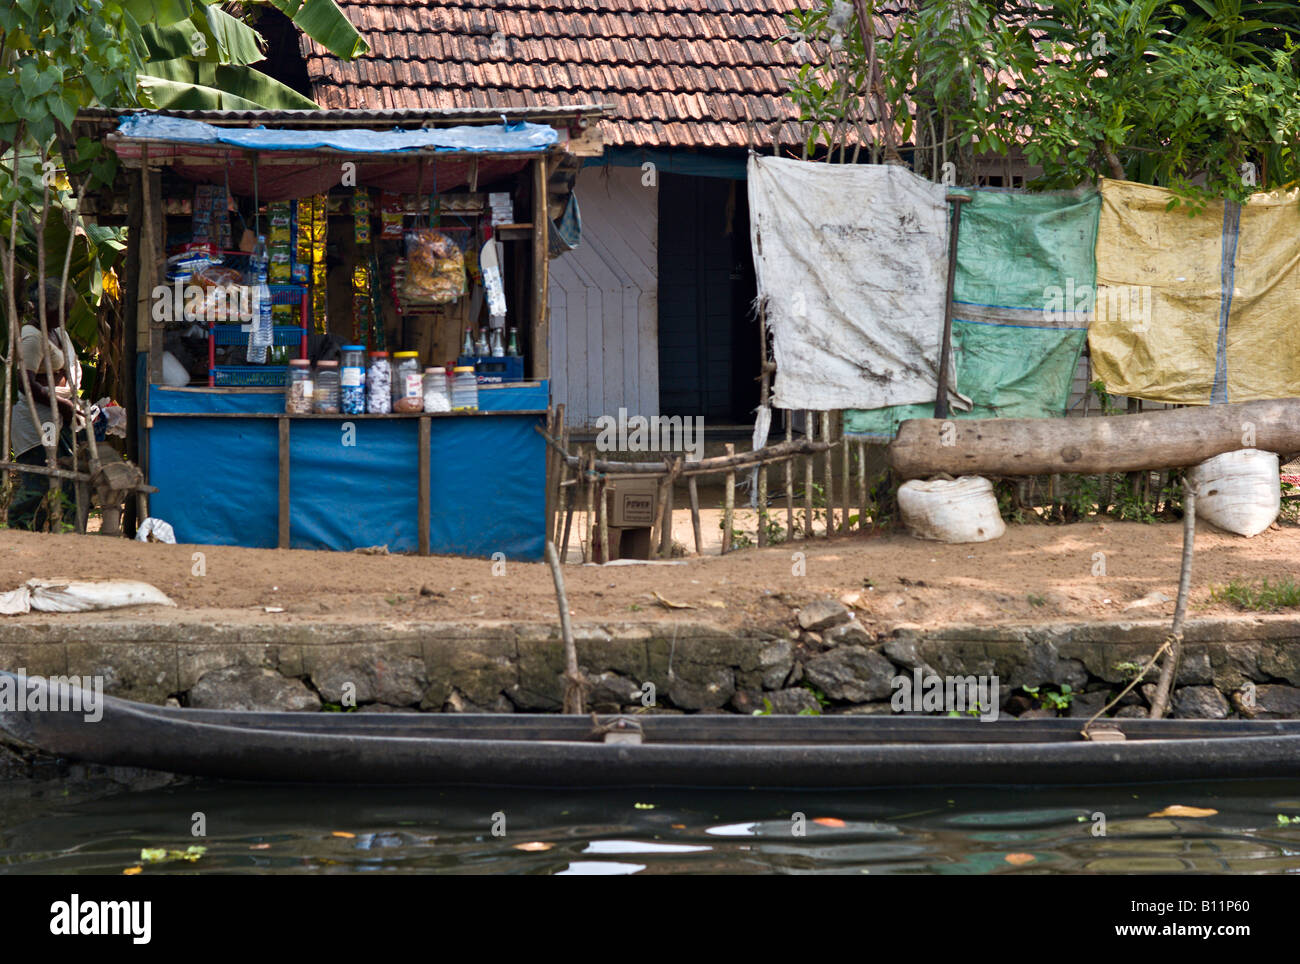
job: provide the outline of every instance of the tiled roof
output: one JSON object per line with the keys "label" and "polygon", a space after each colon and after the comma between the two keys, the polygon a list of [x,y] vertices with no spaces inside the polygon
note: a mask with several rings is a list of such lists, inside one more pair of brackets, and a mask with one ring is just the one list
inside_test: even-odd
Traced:
{"label": "tiled roof", "polygon": [[796,109],[784,95],[787,80],[801,65],[786,30],[784,14],[800,6],[799,0],[339,0],[339,6],[370,44],[370,52],[353,62],[342,62],[307,38],[302,45],[315,100],[325,108],[381,108],[516,107],[601,102],[614,108],[601,125],[606,144],[616,146],[679,147],[749,147],[752,121],[755,146],[772,144],[774,132],[785,146],[800,143]]}

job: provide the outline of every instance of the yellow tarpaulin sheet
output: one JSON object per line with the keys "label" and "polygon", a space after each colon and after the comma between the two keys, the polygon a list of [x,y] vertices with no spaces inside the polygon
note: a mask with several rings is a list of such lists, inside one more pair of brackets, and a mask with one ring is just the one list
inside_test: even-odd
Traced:
{"label": "yellow tarpaulin sheet", "polygon": [[1185,206],[1167,209],[1174,196],[1167,188],[1103,179],[1096,254],[1097,282],[1095,313],[1088,337],[1094,371],[1109,393],[1169,403],[1208,404],[1300,396],[1300,188],[1256,194],[1245,204],[1210,202],[1196,217],[1188,217]]}

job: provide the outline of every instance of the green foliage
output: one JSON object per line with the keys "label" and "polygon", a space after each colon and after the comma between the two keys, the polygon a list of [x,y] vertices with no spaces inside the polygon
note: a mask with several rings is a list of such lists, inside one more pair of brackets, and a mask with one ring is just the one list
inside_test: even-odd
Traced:
{"label": "green foliage", "polygon": [[[1053,0],[1032,5],[971,1],[911,5],[895,22],[893,35],[876,39],[882,90],[906,142],[914,144],[913,168],[937,180],[943,160],[956,163],[958,183],[971,183],[975,156],[1021,150],[1029,164],[1043,167],[1040,187],[1070,187],[1103,175],[1162,185],[1175,190],[1192,215],[1212,196],[1243,200],[1254,191],[1286,184],[1300,176],[1300,49],[1294,41],[1300,24],[1300,9],[1291,4],[1230,0]],[[818,0],[811,9],[788,15],[790,33],[806,40],[813,57],[790,82],[790,95],[810,128],[809,143],[836,145],[858,122],[867,91],[867,52],[853,15],[846,24],[835,21],[833,0]],[[872,16],[880,4],[865,0]]]}
{"label": "green foliage", "polygon": [[1300,585],[1289,577],[1284,577],[1273,583],[1266,578],[1257,582],[1234,579],[1225,585],[1211,587],[1211,599],[1216,602],[1229,603],[1241,609],[1264,611],[1300,607]]}
{"label": "green foliage", "polygon": [[1058,691],[1044,690],[1040,692],[1040,687],[1023,686],[1022,690],[1028,695],[1037,699],[1040,708],[1062,711],[1067,710],[1071,704],[1075,695],[1072,688],[1069,684],[1061,684]]}

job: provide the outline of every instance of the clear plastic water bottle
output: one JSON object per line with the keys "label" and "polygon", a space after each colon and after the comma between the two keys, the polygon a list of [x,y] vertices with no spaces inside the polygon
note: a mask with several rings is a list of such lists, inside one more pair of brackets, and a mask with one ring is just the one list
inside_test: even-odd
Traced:
{"label": "clear plastic water bottle", "polygon": [[255,292],[255,307],[247,349],[247,359],[250,364],[265,364],[267,360],[267,349],[273,342],[271,293],[267,284],[268,262],[268,254],[265,236],[258,235],[250,260],[253,279],[256,285]]}

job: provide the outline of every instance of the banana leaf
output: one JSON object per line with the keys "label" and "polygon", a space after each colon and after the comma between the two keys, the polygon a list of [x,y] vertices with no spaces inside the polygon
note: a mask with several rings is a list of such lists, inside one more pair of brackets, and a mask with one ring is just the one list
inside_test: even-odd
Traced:
{"label": "banana leaf", "polygon": [[162,61],[184,59],[213,63],[246,65],[264,60],[262,37],[253,28],[228,14],[216,6],[208,6],[188,19],[161,27],[155,24],[146,24],[140,30],[148,50],[148,61]]}
{"label": "banana leaf", "polygon": [[189,19],[194,11],[194,0],[122,0],[121,6],[141,25],[150,24],[157,26],[165,26]]}
{"label": "banana leaf", "polygon": [[159,108],[195,110],[202,109],[317,109],[318,105],[282,83],[248,66],[199,63],[185,59],[149,62],[138,79]]}
{"label": "banana leaf", "polygon": [[335,55],[345,60],[350,60],[368,51],[369,46],[333,0],[259,0],[275,7],[291,19],[301,31]]}

